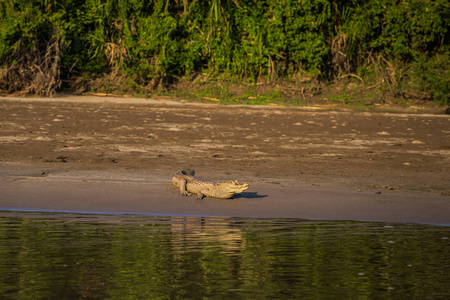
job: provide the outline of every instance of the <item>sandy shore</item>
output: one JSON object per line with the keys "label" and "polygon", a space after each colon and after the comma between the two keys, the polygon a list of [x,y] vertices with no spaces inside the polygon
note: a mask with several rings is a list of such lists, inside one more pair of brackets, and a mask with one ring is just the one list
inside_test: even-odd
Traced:
{"label": "sandy shore", "polygon": [[[448,197],[436,195],[413,194],[384,191],[379,194],[372,191],[358,191],[346,189],[326,189],[318,187],[287,187],[280,184],[271,184],[251,183],[250,189],[233,199],[226,200],[207,198],[198,201],[194,196],[188,197],[181,196],[177,188],[171,186],[170,179],[134,173],[82,171],[28,176],[24,173],[14,175],[4,176],[0,182],[0,210],[26,210],[91,213],[113,213],[165,215],[246,217],[263,217],[276,218],[280,217],[334,220],[355,220],[401,222],[410,222],[432,224],[450,225],[450,202]],[[23,170],[27,168],[24,165],[19,167]]]}
{"label": "sandy shore", "polygon": [[[53,99],[0,98],[0,209],[18,210],[71,211],[81,212],[208,216],[275,217],[412,222],[450,225],[450,116],[427,112],[361,112],[315,108],[227,106],[197,103],[193,104],[161,100],[97,97],[64,97]],[[205,199],[200,201],[192,197],[182,197],[170,183],[172,175],[182,168],[194,168],[200,176],[217,180],[237,179],[250,183],[250,189],[234,200]]]}

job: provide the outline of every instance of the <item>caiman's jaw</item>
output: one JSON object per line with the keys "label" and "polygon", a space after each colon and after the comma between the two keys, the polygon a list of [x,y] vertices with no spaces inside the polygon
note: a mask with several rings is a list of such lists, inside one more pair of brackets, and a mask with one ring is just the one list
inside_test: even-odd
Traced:
{"label": "caiman's jaw", "polygon": [[239,184],[237,180],[235,181],[231,181],[219,184],[230,193],[237,194],[235,193],[240,193],[248,189],[249,185],[247,183],[241,184]]}

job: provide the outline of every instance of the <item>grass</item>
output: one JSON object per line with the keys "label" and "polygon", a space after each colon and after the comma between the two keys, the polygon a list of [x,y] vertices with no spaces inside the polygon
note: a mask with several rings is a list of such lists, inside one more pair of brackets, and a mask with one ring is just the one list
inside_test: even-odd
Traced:
{"label": "grass", "polygon": [[273,89],[264,86],[252,85],[238,84],[227,82],[216,82],[218,81],[191,86],[187,89],[178,89],[171,93],[168,93],[178,98],[183,98],[200,101],[204,101],[224,104],[247,105],[264,105],[301,106],[306,104],[305,102],[296,97],[289,96],[281,90]]}

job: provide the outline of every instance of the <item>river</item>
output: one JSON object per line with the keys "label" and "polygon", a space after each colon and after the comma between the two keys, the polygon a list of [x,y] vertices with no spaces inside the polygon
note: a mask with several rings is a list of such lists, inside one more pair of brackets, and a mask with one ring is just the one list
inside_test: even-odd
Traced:
{"label": "river", "polygon": [[384,299],[442,299],[450,296],[450,227],[402,223],[253,218],[158,216],[111,214],[107,215],[90,214],[1,211],[0,216],[0,299],[277,299],[296,299],[300,298],[319,299]]}

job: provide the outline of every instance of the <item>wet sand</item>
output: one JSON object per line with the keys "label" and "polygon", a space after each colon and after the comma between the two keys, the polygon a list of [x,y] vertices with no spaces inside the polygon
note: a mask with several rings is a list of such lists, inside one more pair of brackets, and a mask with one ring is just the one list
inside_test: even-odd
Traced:
{"label": "wet sand", "polygon": [[[449,116],[434,113],[338,111],[315,107],[303,108],[228,106],[197,103],[192,104],[163,100],[81,97],[65,97],[53,99],[0,98],[0,209],[165,215],[251,217],[288,217],[318,219],[408,222],[450,225],[450,167]],[[173,174],[183,168],[195,169],[200,176],[217,180],[237,179],[250,184],[249,190],[232,200],[209,199],[197,200],[193,197],[182,197],[170,181]]]}
{"label": "wet sand", "polygon": [[345,220],[407,222],[443,225],[450,225],[450,202],[448,197],[438,195],[414,193],[401,193],[393,191],[374,192],[373,190],[359,191],[348,189],[329,189],[318,187],[294,187],[290,185],[251,182],[248,190],[230,200],[207,198],[198,201],[195,196],[187,197],[180,196],[178,189],[170,184],[170,179],[143,174],[116,172],[81,171],[49,174],[28,176],[24,173],[2,177],[0,181],[0,210],[71,212],[87,213],[130,214],[200,216],[247,217],[268,218],[297,218],[331,220]]}

